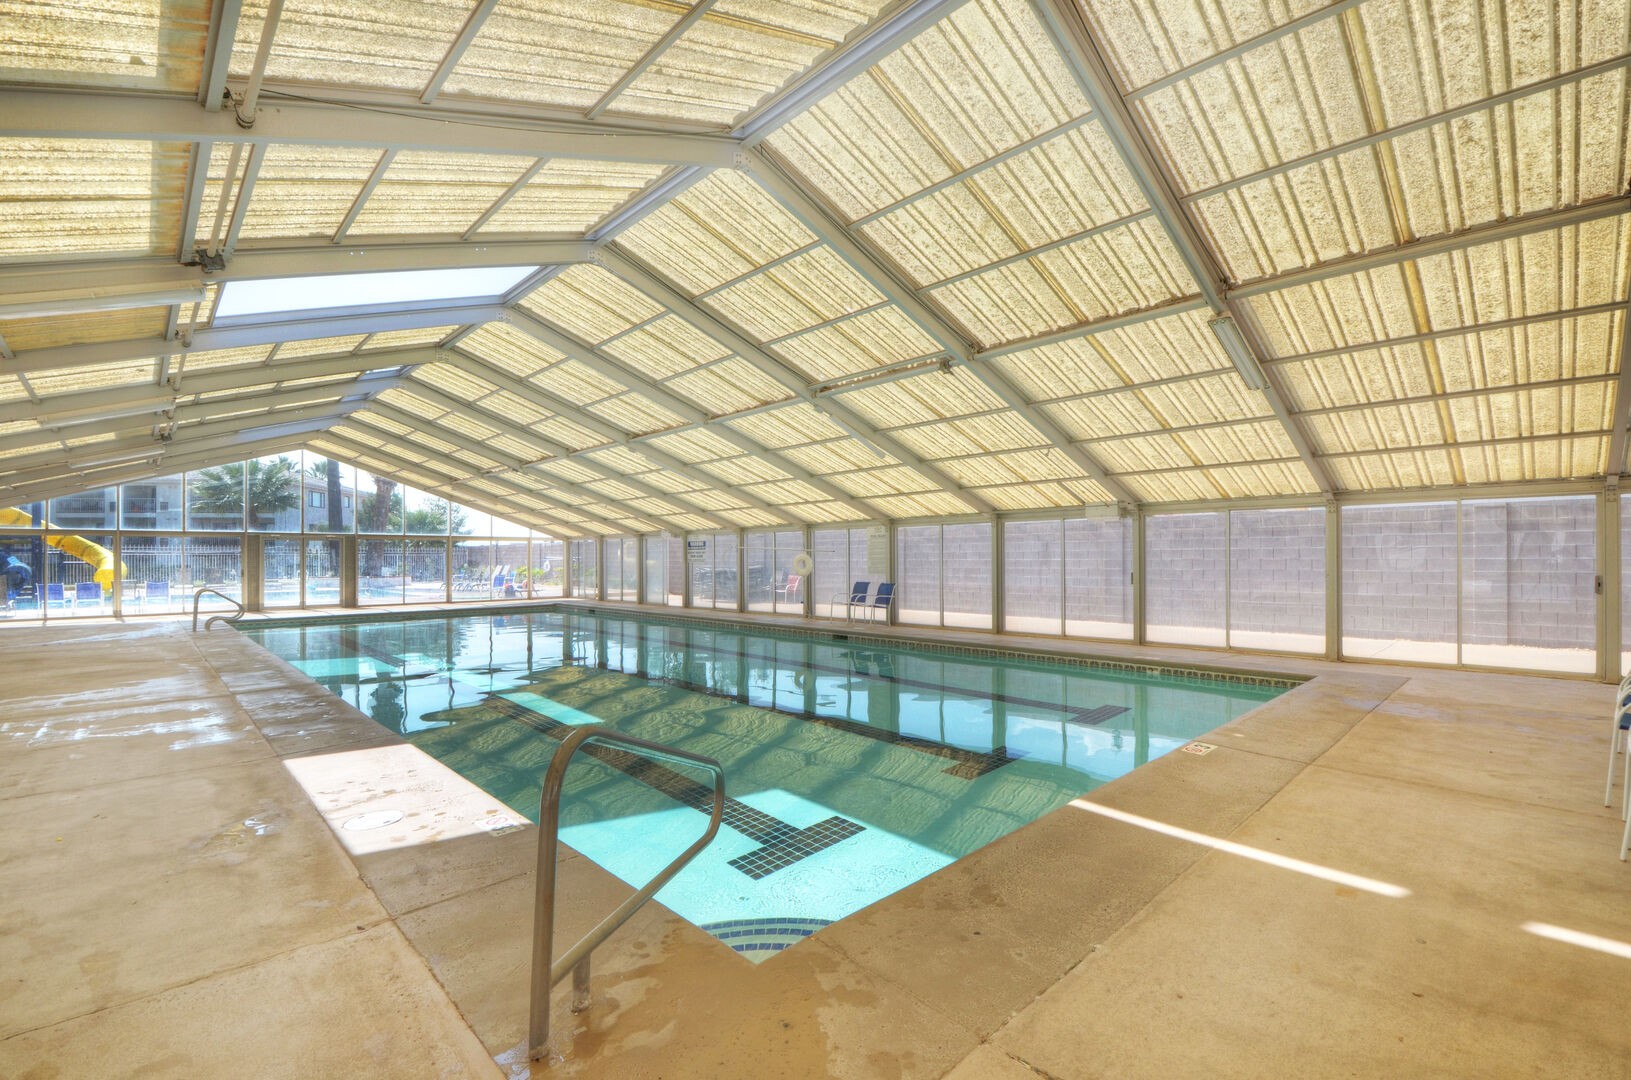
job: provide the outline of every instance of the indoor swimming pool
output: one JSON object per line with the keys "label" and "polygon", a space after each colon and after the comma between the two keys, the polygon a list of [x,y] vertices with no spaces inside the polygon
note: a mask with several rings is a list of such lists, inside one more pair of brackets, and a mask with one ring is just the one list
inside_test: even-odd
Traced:
{"label": "indoor swimming pool", "polygon": [[[516,613],[282,623],[241,628],[253,640],[532,820],[537,819],[541,779],[560,739],[577,725],[595,724],[718,759],[726,770],[728,803],[716,841],[657,895],[658,900],[754,961],[760,960],[1282,693],[1294,682],[1156,673],[934,646],[910,647],[854,637],[731,626],[691,619],[555,610]],[[708,777],[646,762],[610,748],[592,748],[573,763],[563,796],[561,839],[627,882],[642,885],[702,832],[712,796]]]}

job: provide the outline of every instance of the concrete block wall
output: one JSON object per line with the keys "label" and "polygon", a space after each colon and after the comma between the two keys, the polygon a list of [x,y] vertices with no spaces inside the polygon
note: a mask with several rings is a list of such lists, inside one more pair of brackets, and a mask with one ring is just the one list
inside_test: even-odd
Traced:
{"label": "concrete block wall", "polygon": [[1239,511],[1231,513],[1229,621],[1233,630],[1322,634],[1324,629],[1325,595],[1325,544],[1326,512],[1322,509]]}
{"label": "concrete block wall", "polygon": [[1164,626],[1223,627],[1225,618],[1226,588],[1226,539],[1227,515],[1222,512],[1150,516],[1145,523],[1146,616],[1150,623]]}
{"label": "concrete block wall", "polygon": [[1066,597],[1065,611],[1067,620],[1131,623],[1133,619],[1133,528],[1131,519],[1073,519],[1065,523]]}

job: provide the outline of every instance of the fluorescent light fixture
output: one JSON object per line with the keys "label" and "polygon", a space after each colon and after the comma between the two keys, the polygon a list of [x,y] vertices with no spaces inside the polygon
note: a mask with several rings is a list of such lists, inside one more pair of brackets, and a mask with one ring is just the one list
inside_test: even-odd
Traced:
{"label": "fluorescent light fixture", "polygon": [[83,406],[55,411],[46,411],[36,418],[42,427],[61,427],[126,416],[138,415],[167,410],[176,404],[178,395],[174,392],[155,394],[126,401],[116,405]]}
{"label": "fluorescent light fixture", "polygon": [[355,308],[386,304],[399,305],[437,301],[456,301],[503,298],[514,286],[539,269],[536,265],[338,274],[228,282],[224,286],[215,313],[217,318]]}
{"label": "fluorescent light fixture", "polygon": [[1212,319],[1207,323],[1249,390],[1261,391],[1267,389],[1268,383],[1259,362],[1248,347],[1233,318],[1225,314]]}
{"label": "fluorescent light fixture", "polygon": [[159,444],[137,450],[116,454],[69,460],[66,464],[69,469],[87,469],[123,463],[159,458],[164,454],[166,447]]}
{"label": "fluorescent light fixture", "polygon": [[203,284],[149,284],[108,285],[60,288],[40,291],[12,293],[0,306],[0,318],[44,317],[203,302],[205,295]]}
{"label": "fluorescent light fixture", "polygon": [[1081,517],[1085,520],[1103,520],[1118,519],[1126,516],[1126,509],[1122,504],[1116,503],[1108,504],[1085,504],[1081,512]]}

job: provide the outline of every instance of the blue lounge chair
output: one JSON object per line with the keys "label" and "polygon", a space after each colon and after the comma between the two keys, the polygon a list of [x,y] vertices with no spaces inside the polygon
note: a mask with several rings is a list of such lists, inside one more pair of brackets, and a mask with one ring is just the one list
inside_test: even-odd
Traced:
{"label": "blue lounge chair", "polygon": [[870,586],[870,581],[855,581],[847,595],[841,593],[834,596],[830,605],[835,608],[841,604],[845,607],[846,615],[846,620],[851,619],[854,607],[866,605]]}
{"label": "blue lounge chair", "polygon": [[170,590],[170,582],[166,581],[158,582],[149,581],[144,583],[144,593],[141,599],[143,613],[150,602],[161,601],[168,610],[171,595]]}
{"label": "blue lounge chair", "polygon": [[103,592],[101,583],[94,582],[80,582],[75,585],[74,604],[75,611],[82,604],[94,604],[100,607],[103,599]]}
{"label": "blue lounge chair", "polygon": [[46,607],[49,608],[53,604],[66,607],[67,603],[63,583],[48,583],[45,587]]}

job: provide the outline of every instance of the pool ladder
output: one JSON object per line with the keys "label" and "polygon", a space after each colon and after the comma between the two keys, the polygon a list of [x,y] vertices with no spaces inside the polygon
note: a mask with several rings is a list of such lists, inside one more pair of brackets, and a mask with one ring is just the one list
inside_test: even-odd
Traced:
{"label": "pool ladder", "polygon": [[192,615],[192,631],[198,631],[201,598],[207,593],[216,595],[234,605],[235,611],[229,615],[212,615],[205,620],[204,629],[207,632],[215,622],[235,623],[245,615],[246,609],[242,602],[217,589],[205,586],[198,589],[194,592]]}
{"label": "pool ladder", "polygon": [[[721,823],[725,802],[723,767],[716,760],[593,725],[575,729],[556,750],[545,776],[540,806],[539,833],[528,1048],[531,1061],[543,1061],[548,1051],[551,989],[571,971],[573,978],[572,1011],[581,1012],[589,1007],[590,959],[593,949],[600,945],[713,840]],[[704,834],[643,887],[626,900],[552,964],[560,801],[565,772],[573,756],[588,742],[624,747],[654,760],[705,768],[714,775],[714,790],[709,824]]]}

